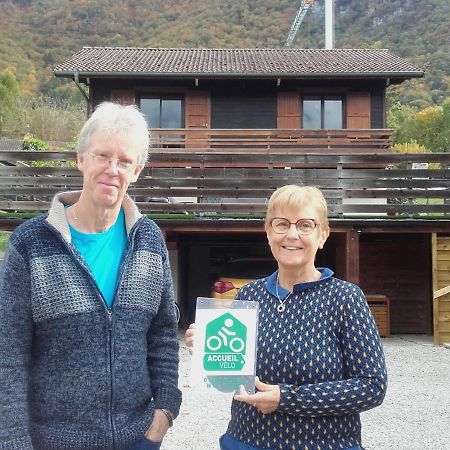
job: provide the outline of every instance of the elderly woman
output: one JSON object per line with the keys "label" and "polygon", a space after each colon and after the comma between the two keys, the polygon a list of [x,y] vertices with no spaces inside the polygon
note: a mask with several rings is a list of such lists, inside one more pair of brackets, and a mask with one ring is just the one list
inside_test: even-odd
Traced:
{"label": "elderly woman", "polygon": [[[317,251],[323,247],[329,235],[326,200],[317,188],[291,185],[277,189],[269,200],[265,228],[272,253],[278,264],[278,270],[270,276],[255,281],[241,288],[236,297],[240,300],[259,301],[256,394],[234,395],[228,431],[221,437],[221,450],[285,449],[310,450],[352,450],[361,449],[361,430],[359,413],[381,404],[385,396],[387,380],[383,351],[377,328],[361,290],[353,284],[333,277],[333,272],[327,268],[316,268],[314,262]],[[186,333],[187,346],[192,346],[195,331],[192,327]]]}
{"label": "elderly woman", "polygon": [[157,449],[180,407],[181,394],[177,387],[178,375],[178,347],[175,308],[167,250],[161,232],[154,222],[142,215],[126,193],[130,183],[136,181],[147,159],[149,142],[147,122],[136,107],[102,103],[81,130],[77,146],[78,167],[83,176],[82,192],[65,192],[56,196],[47,215],[31,219],[16,229],[10,240],[0,290],[0,449],[19,450],[54,450]]}

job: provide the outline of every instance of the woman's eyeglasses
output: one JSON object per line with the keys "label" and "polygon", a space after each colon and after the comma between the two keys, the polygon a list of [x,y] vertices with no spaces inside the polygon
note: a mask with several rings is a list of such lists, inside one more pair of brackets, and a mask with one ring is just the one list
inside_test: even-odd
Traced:
{"label": "woman's eyeglasses", "polygon": [[314,219],[300,219],[296,222],[291,222],[285,218],[276,218],[271,219],[270,224],[274,232],[278,234],[285,234],[290,230],[291,225],[294,225],[299,235],[307,235],[311,234],[318,225]]}
{"label": "woman's eyeglasses", "polygon": [[115,166],[119,172],[124,174],[127,173],[131,173],[139,164],[131,162],[109,157],[110,156],[105,155],[92,153],[87,151],[87,152],[92,158],[94,163],[99,166],[105,167],[111,163],[115,164]]}

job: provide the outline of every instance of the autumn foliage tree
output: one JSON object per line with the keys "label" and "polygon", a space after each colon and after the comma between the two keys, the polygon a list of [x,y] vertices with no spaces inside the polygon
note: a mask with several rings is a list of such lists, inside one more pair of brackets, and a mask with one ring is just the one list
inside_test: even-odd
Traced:
{"label": "autumn foliage tree", "polygon": [[401,144],[416,144],[432,152],[445,152],[450,151],[450,98],[444,101],[442,105],[429,107],[417,111],[408,106],[397,103],[391,106],[388,116],[388,126],[394,128],[394,142],[396,145]]}
{"label": "autumn foliage tree", "polygon": [[7,120],[9,120],[17,115],[17,100],[19,93],[19,86],[13,74],[9,71],[0,72],[0,133],[3,127]]}

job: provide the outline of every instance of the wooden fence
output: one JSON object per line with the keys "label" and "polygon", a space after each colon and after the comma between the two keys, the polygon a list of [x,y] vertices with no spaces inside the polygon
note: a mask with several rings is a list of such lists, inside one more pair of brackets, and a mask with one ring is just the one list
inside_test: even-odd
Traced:
{"label": "wooden fence", "polygon": [[[388,220],[400,217],[437,219],[450,217],[450,153],[402,154],[365,154],[305,153],[293,147],[290,152],[269,151],[248,153],[231,150],[226,152],[206,151],[200,149],[152,148],[149,160],[138,181],[128,191],[137,201],[142,211],[148,213],[192,213],[198,216],[228,214],[263,214],[266,200],[276,188],[286,184],[314,185],[322,189],[328,201],[331,217],[368,217]],[[53,195],[58,191],[80,189],[82,180],[75,166],[75,154],[71,152],[37,152],[12,150],[0,152],[0,211],[46,211]]]}

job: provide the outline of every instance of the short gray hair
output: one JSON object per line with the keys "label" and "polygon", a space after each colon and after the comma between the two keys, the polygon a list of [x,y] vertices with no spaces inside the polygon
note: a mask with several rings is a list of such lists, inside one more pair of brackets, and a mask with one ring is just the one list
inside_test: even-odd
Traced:
{"label": "short gray hair", "polygon": [[76,150],[78,154],[84,153],[89,147],[93,135],[98,132],[104,132],[114,134],[120,134],[134,143],[140,151],[138,159],[138,164],[144,166],[148,158],[149,140],[149,134],[148,125],[144,115],[139,110],[135,105],[122,105],[117,103],[107,102],[102,102],[97,107],[94,112],[85,123],[80,132],[76,146]]}

